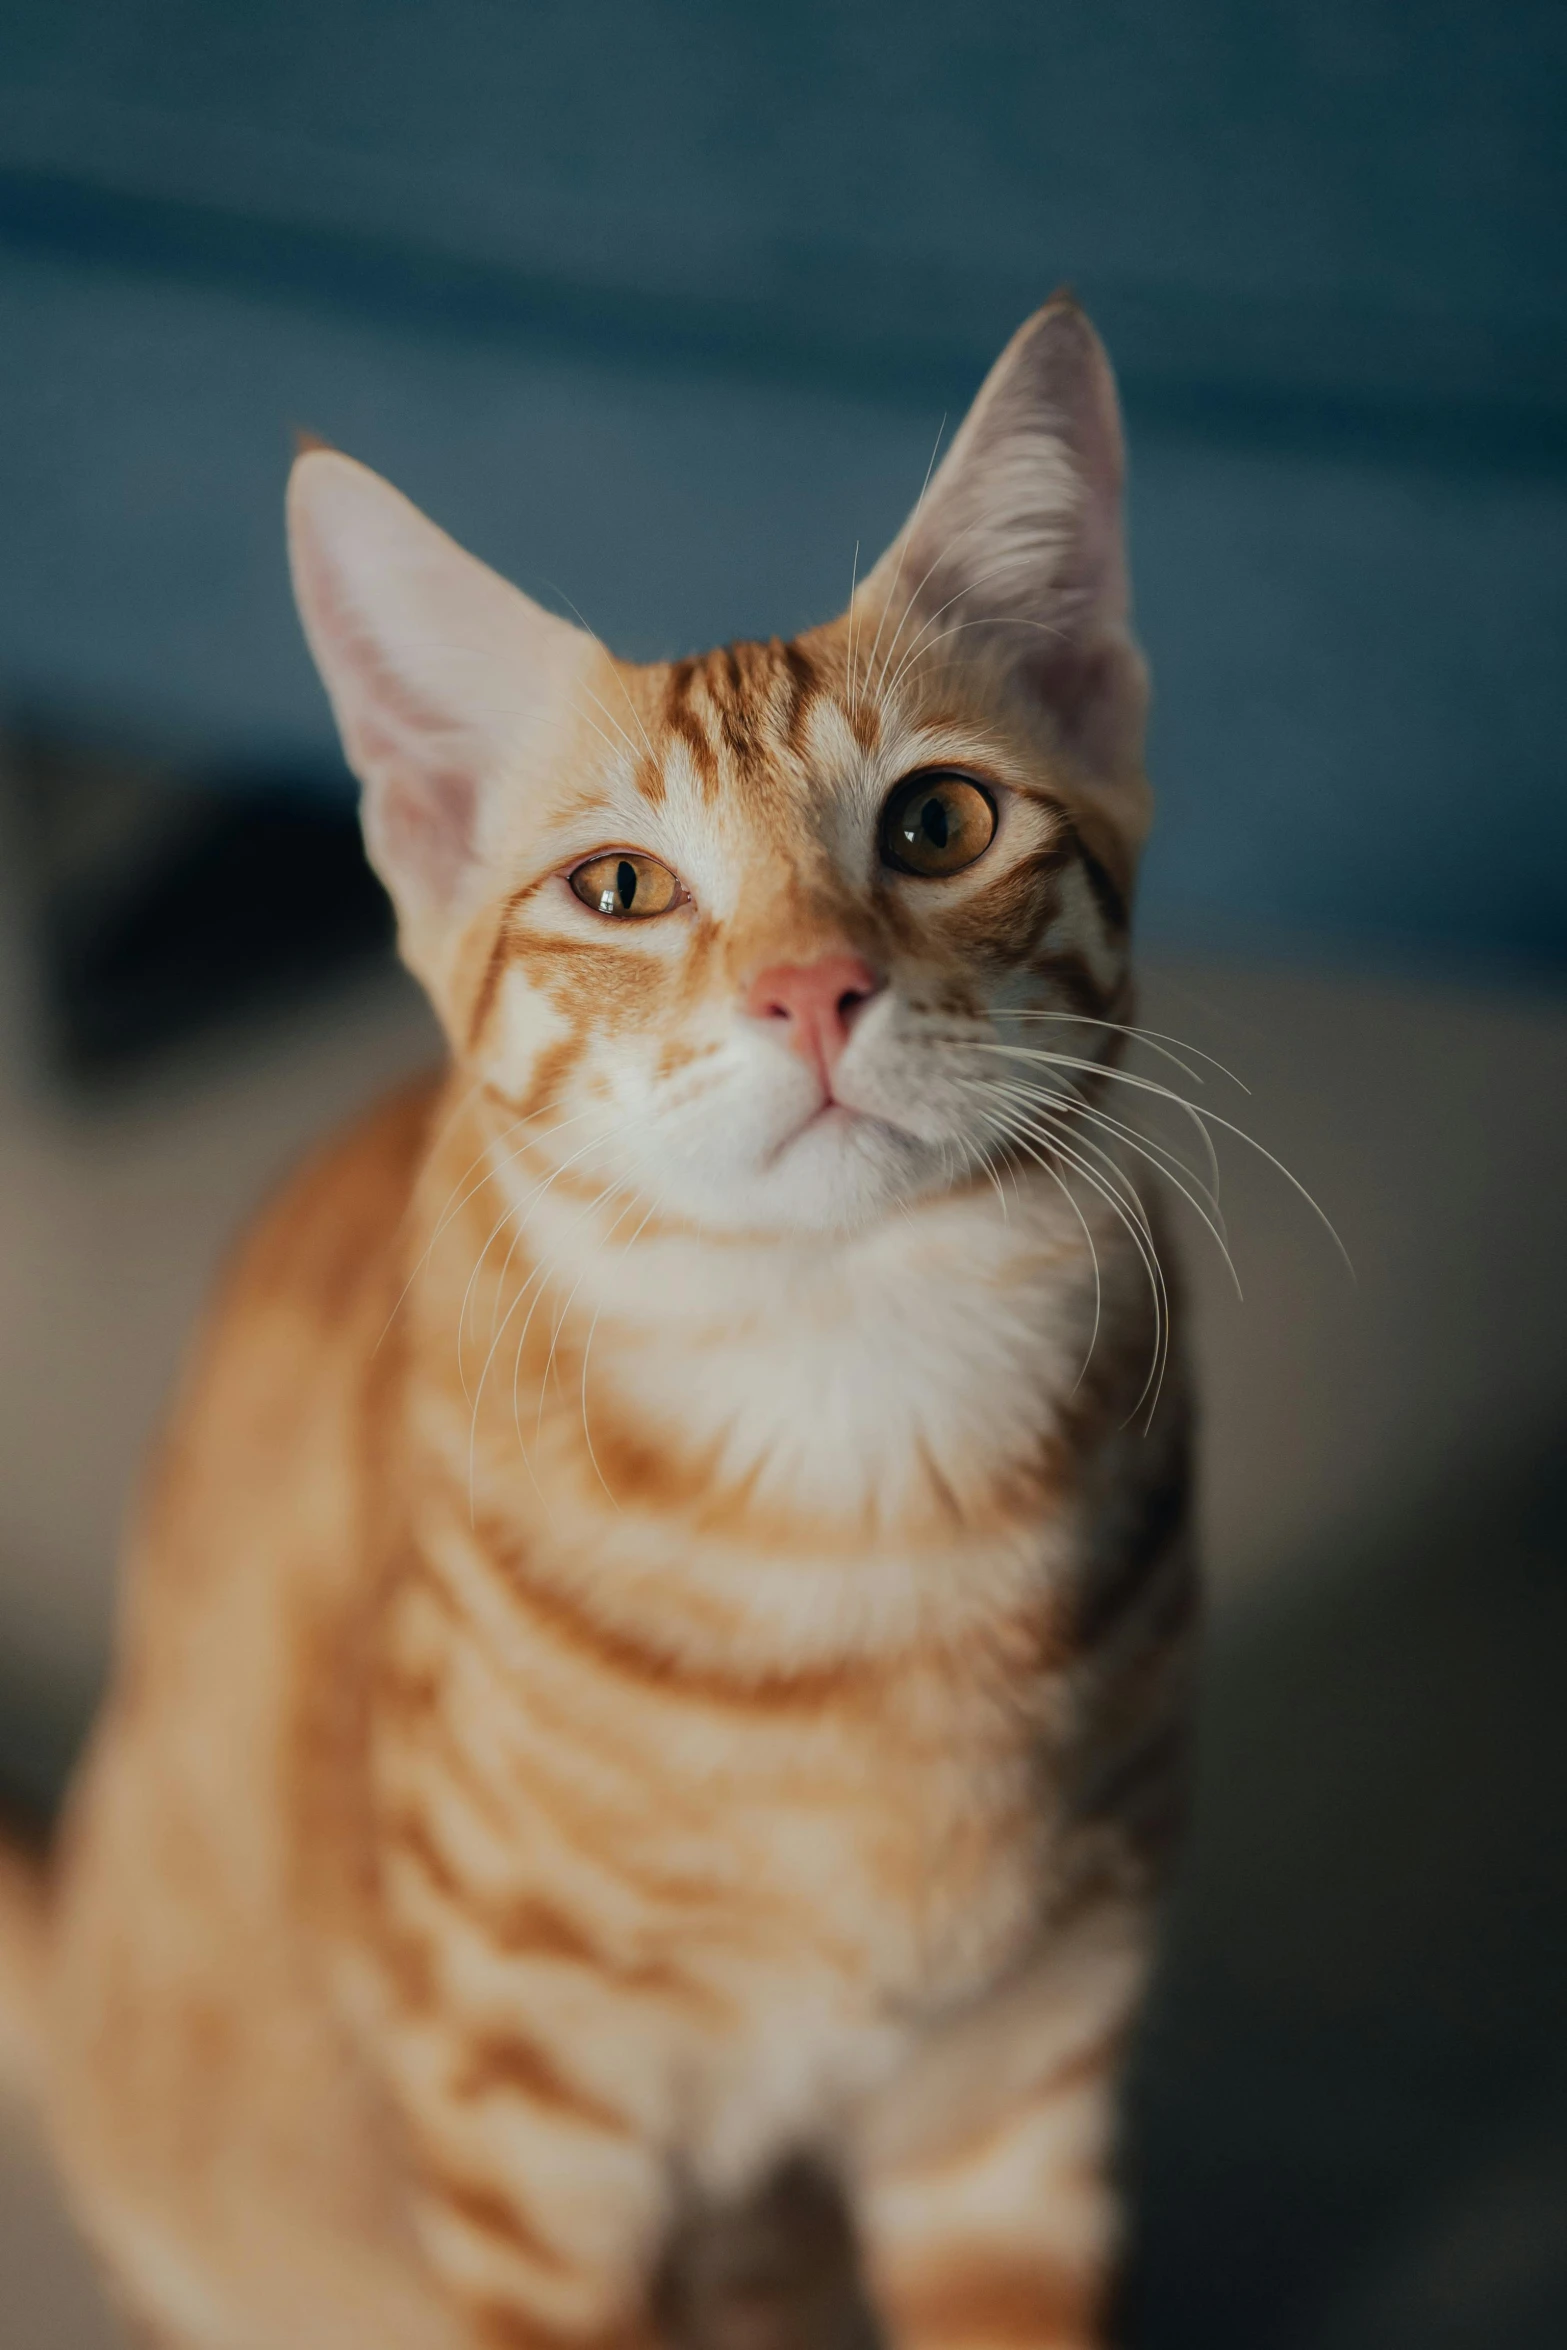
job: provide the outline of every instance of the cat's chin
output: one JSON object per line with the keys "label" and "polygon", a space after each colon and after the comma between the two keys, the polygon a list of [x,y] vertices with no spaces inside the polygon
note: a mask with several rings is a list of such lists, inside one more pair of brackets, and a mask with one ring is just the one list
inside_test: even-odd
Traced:
{"label": "cat's chin", "polygon": [[828,1101],[770,1152],[752,1183],[745,1186],[749,1198],[733,1202],[740,1221],[758,1221],[789,1231],[854,1232],[905,1206],[941,1183],[939,1154],[901,1126],[837,1101]]}

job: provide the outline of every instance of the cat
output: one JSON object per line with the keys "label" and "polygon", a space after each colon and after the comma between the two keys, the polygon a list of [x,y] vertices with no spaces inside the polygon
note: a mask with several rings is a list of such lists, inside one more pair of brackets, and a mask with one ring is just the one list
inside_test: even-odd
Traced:
{"label": "cat", "polygon": [[112,1689],[65,1812],[37,1952],[13,1881],[11,1999],[33,1999],[40,2099],[74,2205],[131,2319],[160,2350],[631,2350],[669,2331],[735,2346],[880,2339],[892,2350],[1082,2350],[1105,2339],[1118,2244],[1115,2093],[1180,1819],[1196,1604],[1180,1325],[1114,1094],[1132,1014],[1127,915],[1147,814],[1144,666],[1129,627],[1119,411],[1109,362],[1081,310],[1058,296],[1011,340],[895,542],[827,626],[640,668],[474,561],[376,475],[320,444],[297,458],[287,498],[296,599],[362,795],[365,842],[450,1044],[449,1070],[387,1102],[297,1176],[241,1248],[196,1348],[133,1532]]}

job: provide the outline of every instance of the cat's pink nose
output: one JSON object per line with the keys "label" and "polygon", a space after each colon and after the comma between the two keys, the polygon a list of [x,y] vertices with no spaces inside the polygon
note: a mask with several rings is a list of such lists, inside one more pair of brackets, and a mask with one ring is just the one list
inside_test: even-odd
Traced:
{"label": "cat's pink nose", "polygon": [[787,1040],[792,1048],[816,1067],[826,1085],[849,1039],[852,1024],[861,1007],[880,991],[882,983],[868,964],[855,955],[839,952],[805,965],[777,965],[758,974],[747,991],[743,1008],[754,1018],[787,1022]]}

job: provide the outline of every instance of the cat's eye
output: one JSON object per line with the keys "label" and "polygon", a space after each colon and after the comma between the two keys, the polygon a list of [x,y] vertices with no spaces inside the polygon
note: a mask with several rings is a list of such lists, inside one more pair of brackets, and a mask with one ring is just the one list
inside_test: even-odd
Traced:
{"label": "cat's eye", "polygon": [[630,852],[610,851],[585,861],[568,876],[575,896],[596,913],[616,919],[645,919],[670,911],[681,895],[680,884],[669,868],[649,856]]}
{"label": "cat's eye", "polygon": [[881,825],[881,851],[885,861],[903,871],[925,877],[941,877],[961,871],[984,853],[994,835],[997,820],[994,802],[980,786],[963,776],[927,773],[910,778],[896,788],[886,804]]}

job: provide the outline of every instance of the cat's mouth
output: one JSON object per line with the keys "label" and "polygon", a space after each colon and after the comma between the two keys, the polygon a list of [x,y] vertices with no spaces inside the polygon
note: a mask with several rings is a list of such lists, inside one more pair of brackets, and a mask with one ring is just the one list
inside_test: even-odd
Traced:
{"label": "cat's mouth", "polygon": [[904,1130],[885,1116],[846,1101],[829,1087],[813,1109],[784,1136],[769,1154],[769,1164],[776,1165],[799,1144],[820,1138],[841,1137],[846,1141],[852,1136],[878,1130],[885,1134],[904,1136]]}
{"label": "cat's mouth", "polygon": [[850,1129],[861,1121],[863,1114],[828,1090],[823,1093],[816,1106],[783,1135],[767,1154],[767,1163],[774,1166],[797,1144],[809,1136]]}

